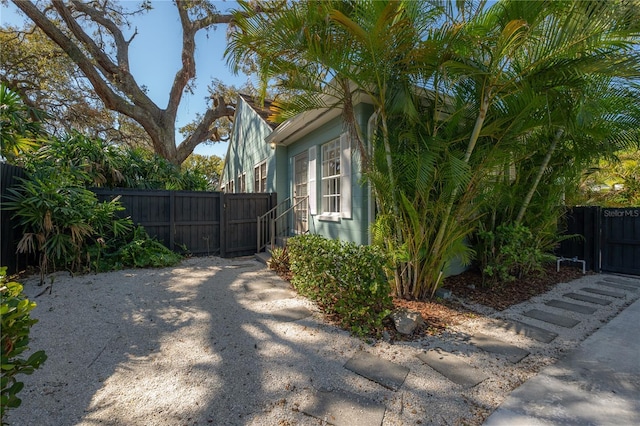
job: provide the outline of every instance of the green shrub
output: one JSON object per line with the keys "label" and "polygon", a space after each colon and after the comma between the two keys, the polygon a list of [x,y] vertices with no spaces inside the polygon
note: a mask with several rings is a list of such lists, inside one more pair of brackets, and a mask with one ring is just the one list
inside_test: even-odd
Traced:
{"label": "green shrub", "polygon": [[72,272],[106,271],[130,267],[162,267],[175,265],[182,258],[150,237],[142,227],[134,228],[131,218],[122,218],[117,215],[124,209],[117,198],[111,201],[99,202],[95,194],[83,187],[71,184],[67,176],[61,173],[47,180],[36,178],[32,180],[23,180],[17,189],[11,189],[4,207],[14,211],[14,215],[23,227],[23,236],[18,245],[18,250],[23,253],[34,253],[39,255],[40,277],[43,283],[45,273],[59,269],[66,269]]}
{"label": "green shrub", "polygon": [[109,202],[99,202],[95,194],[83,187],[75,184],[70,176],[61,173],[52,175],[47,179],[35,178],[31,180],[23,179],[19,187],[10,189],[3,207],[15,212],[14,216],[23,228],[23,236],[18,244],[18,252],[38,254],[42,283],[44,275],[50,271],[63,268],[75,272],[85,272],[91,268],[90,247],[108,246],[111,240],[120,238],[132,229],[132,221],[128,218],[119,218],[116,214],[124,209],[117,200]]}
{"label": "green shrub", "polygon": [[383,329],[383,319],[389,315],[392,307],[391,288],[382,268],[385,263],[385,256],[378,248],[331,240],[315,235],[301,235],[288,240],[288,248],[291,271],[293,275],[292,283],[299,293],[314,300],[325,313],[336,318],[341,325],[358,335],[379,335]]}
{"label": "green shrub", "polygon": [[178,263],[182,257],[178,254],[170,250],[155,239],[149,236],[142,226],[138,226],[134,231],[132,240],[120,248],[116,253],[119,260],[124,266],[145,268],[146,267],[161,267],[172,266]]}
{"label": "green shrub", "polygon": [[42,350],[33,353],[26,359],[20,357],[28,348],[30,328],[38,321],[30,318],[30,311],[37,305],[33,302],[29,301],[22,293],[23,286],[16,282],[6,282],[6,268],[2,267],[0,271],[0,291],[1,301],[0,305],[1,323],[1,389],[0,420],[4,419],[5,410],[18,407],[21,403],[21,399],[16,396],[23,389],[24,384],[16,379],[17,374],[32,374],[48,358]]}
{"label": "green shrub", "polygon": [[288,251],[286,247],[273,247],[271,250],[271,258],[268,263],[269,269],[273,270],[280,274],[287,274],[290,270],[290,264]]}
{"label": "green shrub", "polygon": [[528,273],[542,273],[544,263],[553,259],[552,255],[544,252],[539,246],[539,241],[528,228],[522,225],[513,225],[509,224],[497,226],[495,231],[479,231],[477,235],[478,239],[478,253],[485,284],[493,284],[501,282],[508,282],[521,278]]}

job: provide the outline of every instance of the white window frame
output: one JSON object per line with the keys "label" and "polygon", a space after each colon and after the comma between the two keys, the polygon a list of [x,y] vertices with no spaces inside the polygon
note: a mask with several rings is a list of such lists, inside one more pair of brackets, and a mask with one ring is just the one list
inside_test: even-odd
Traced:
{"label": "white window frame", "polygon": [[242,174],[238,176],[238,192],[243,193],[247,192],[246,191],[246,173],[242,173]]}
{"label": "white window frame", "polygon": [[321,204],[322,216],[340,216],[341,198],[341,163],[340,140],[337,138],[320,146],[321,154]]}
{"label": "white window frame", "polygon": [[267,165],[267,161],[265,160],[254,166],[254,193],[262,193],[267,192],[267,176],[268,172]]}
{"label": "white window frame", "polygon": [[[325,185],[322,179],[336,178],[338,175],[323,175],[326,171],[323,165],[325,160],[323,147],[331,143],[336,143],[337,139],[318,146],[314,146],[309,149],[309,207],[311,215],[317,215],[318,206],[322,211],[317,219],[331,221],[339,221],[341,218],[346,219],[352,219],[352,194],[351,187],[352,183],[351,168],[351,155],[350,140],[347,133],[342,133],[339,138],[339,212],[334,212],[326,211],[325,198],[335,197],[337,194],[333,194],[329,197],[324,197]],[[316,161],[318,161],[320,168],[320,179],[319,186],[316,182]],[[316,191],[320,191],[321,204],[316,207]]]}

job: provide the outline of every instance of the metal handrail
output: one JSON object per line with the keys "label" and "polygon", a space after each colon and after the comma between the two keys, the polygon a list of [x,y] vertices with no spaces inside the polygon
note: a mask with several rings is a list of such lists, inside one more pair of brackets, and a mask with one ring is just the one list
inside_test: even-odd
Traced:
{"label": "metal handrail", "polygon": [[[275,215],[277,215],[277,211],[284,205],[290,203],[290,198],[288,197],[264,214],[257,218],[257,253],[261,252],[267,245],[268,241],[272,240],[268,234],[271,229],[271,226],[267,226],[273,220]],[[266,218],[270,218],[269,222]]]}
{"label": "metal handrail", "polygon": [[283,217],[288,217],[289,213],[295,210],[299,205],[308,200],[308,195],[299,201],[294,205],[290,207],[270,222],[271,226],[270,228],[271,232],[271,245],[272,249],[275,245],[276,231],[276,223]]}

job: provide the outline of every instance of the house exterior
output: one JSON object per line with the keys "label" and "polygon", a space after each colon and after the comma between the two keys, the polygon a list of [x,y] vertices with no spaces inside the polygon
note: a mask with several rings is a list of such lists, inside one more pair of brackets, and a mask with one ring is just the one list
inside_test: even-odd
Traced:
{"label": "house exterior", "polygon": [[[269,122],[266,110],[259,107],[249,97],[240,95],[233,130],[223,172],[222,183],[224,190],[231,192],[277,192],[279,203],[287,199],[293,211],[290,227],[291,234],[310,233],[322,235],[329,238],[363,244],[369,244],[369,231],[374,209],[370,189],[363,181],[359,153],[346,132],[339,108],[318,109],[300,114],[277,126]],[[362,98],[356,97],[355,112],[360,128],[365,130],[374,108]]]}

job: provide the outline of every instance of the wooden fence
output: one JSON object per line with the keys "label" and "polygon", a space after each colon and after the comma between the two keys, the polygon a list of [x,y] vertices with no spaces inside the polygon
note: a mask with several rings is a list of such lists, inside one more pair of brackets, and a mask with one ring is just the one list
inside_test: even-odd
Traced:
{"label": "wooden fence", "polygon": [[5,197],[8,189],[20,183],[20,178],[28,177],[23,169],[15,166],[4,163],[0,163],[0,266],[6,266],[8,274],[12,274],[34,263],[33,257],[25,254],[16,254],[17,243],[22,236],[21,230],[16,225],[12,218],[13,212],[4,209]]}
{"label": "wooden fence", "polygon": [[563,241],[558,251],[558,255],[568,258],[575,257],[586,261],[586,268],[598,272],[607,272],[640,275],[640,207],[620,208],[609,208],[593,206],[586,207],[575,207],[567,212],[567,235],[578,234],[580,238]]}
{"label": "wooden fence", "polygon": [[[276,206],[276,193],[225,194],[220,192],[176,191],[123,189],[92,189],[100,201],[109,201],[119,196],[121,204],[126,208],[121,214],[123,217],[130,216],[134,223],[144,226],[150,236],[155,237],[167,247],[175,251],[197,255],[217,255],[223,257],[234,257],[254,254],[256,250],[257,230],[257,218]],[[16,254],[17,243],[22,236],[20,227],[11,217],[14,213],[0,208],[1,229],[0,266],[7,266],[10,274],[35,263],[33,256],[21,255]],[[19,183],[19,178],[27,178],[23,169],[0,162],[0,179],[1,189],[0,196],[3,202],[7,189]]]}
{"label": "wooden fence", "polygon": [[134,223],[142,225],[150,235],[155,237],[165,245],[175,251],[186,252],[196,255],[218,255],[222,257],[234,257],[254,254],[256,250],[257,227],[256,222],[258,216],[262,215],[276,205],[276,194],[266,193],[257,193],[227,194],[219,192],[173,191],[122,189],[109,190],[103,189],[92,189],[100,201],[108,201],[120,196],[120,202],[125,208],[122,216],[130,216]]}

